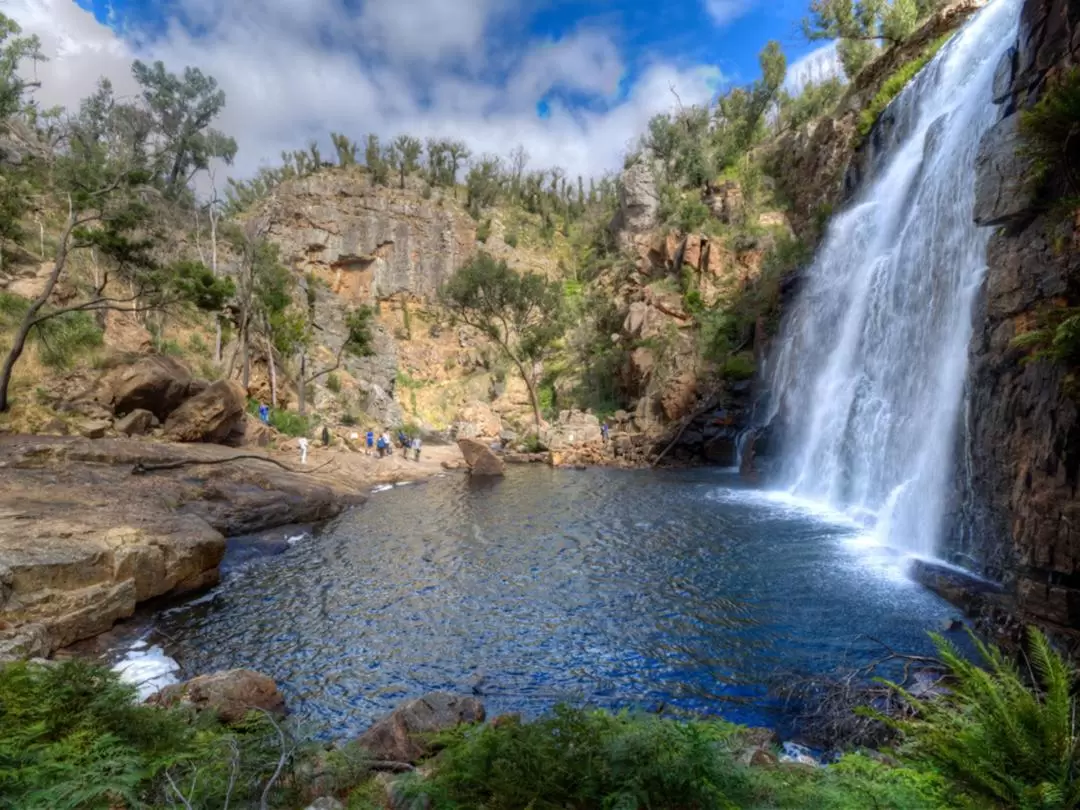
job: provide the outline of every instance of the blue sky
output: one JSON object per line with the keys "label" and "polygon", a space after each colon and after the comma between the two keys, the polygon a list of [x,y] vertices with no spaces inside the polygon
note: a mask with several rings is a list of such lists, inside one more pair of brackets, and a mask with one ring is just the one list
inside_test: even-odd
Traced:
{"label": "blue sky", "polygon": [[242,148],[234,173],[243,174],[312,138],[326,142],[332,129],[358,137],[371,130],[387,137],[399,131],[464,138],[478,152],[505,154],[519,142],[527,148],[535,165],[562,165],[572,173],[595,174],[615,168],[650,116],[675,105],[673,87],[684,104],[701,103],[725,86],[757,77],[757,53],[768,39],[779,39],[792,63],[818,47],[801,39],[798,24],[807,0],[453,0],[7,0],[5,11],[42,37],[51,58],[41,91],[47,100],[70,105],[90,90],[96,75],[109,75],[120,90],[134,90],[128,70],[131,58],[162,59],[172,70],[195,64],[217,78],[229,97],[221,128],[236,136]]}

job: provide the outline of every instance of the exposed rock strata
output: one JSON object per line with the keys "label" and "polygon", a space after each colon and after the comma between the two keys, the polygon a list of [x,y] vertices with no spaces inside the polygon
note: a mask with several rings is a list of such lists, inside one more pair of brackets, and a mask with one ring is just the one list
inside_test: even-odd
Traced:
{"label": "exposed rock strata", "polygon": [[[236,455],[236,450],[212,445],[167,445],[128,440],[86,440],[12,437],[0,440],[0,619],[13,629],[32,624],[44,626],[49,650],[105,631],[117,620],[131,615],[137,603],[157,597],[182,593],[215,584],[227,536],[248,533],[284,524],[313,522],[330,518],[363,498],[314,477],[290,472],[256,461],[213,463]],[[181,467],[136,476],[131,473],[137,462],[146,466],[185,463]],[[25,638],[12,640],[12,646],[31,644]]]}

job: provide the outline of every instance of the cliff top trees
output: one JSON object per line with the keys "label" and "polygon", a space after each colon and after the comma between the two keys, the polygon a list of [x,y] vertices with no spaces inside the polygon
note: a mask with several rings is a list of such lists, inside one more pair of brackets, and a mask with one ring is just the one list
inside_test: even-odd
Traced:
{"label": "cliff top trees", "polygon": [[456,271],[440,290],[440,300],[455,320],[473,328],[493,341],[518,371],[528,390],[537,431],[541,428],[542,417],[538,394],[539,376],[538,365],[550,355],[563,330],[562,316],[563,302],[561,284],[531,273],[520,273],[508,266],[504,259],[497,261],[487,253],[480,252],[469,262]]}
{"label": "cliff top trees", "polygon": [[169,73],[160,60],[149,66],[137,59],[132,66],[133,75],[143,89],[143,98],[153,122],[153,133],[162,139],[158,156],[167,192],[174,194],[187,184],[198,171],[207,169],[211,160],[217,157],[230,164],[237,151],[236,141],[210,126],[224,108],[225,95],[213,77],[207,76],[196,68],[187,67],[181,76]]}

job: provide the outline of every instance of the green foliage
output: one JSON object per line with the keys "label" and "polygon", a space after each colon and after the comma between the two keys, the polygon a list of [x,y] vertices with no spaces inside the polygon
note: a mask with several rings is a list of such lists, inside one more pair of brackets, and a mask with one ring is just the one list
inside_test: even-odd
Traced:
{"label": "green foliage", "polygon": [[[279,432],[291,437],[309,436],[312,429],[311,421],[308,416],[284,409],[269,408],[268,423]],[[253,416],[258,417],[260,403],[255,400],[249,400],[247,410]]]}
{"label": "green foliage", "polygon": [[39,322],[31,333],[38,345],[38,355],[42,363],[51,368],[64,370],[72,367],[79,356],[88,351],[103,345],[104,333],[91,314],[84,312],[69,312],[64,314]]}
{"label": "green foliage", "polygon": [[592,810],[596,808],[704,808],[738,807],[753,794],[748,772],[735,766],[731,759],[717,755],[733,737],[733,727],[719,722],[677,722],[646,715],[612,714],[559,707],[552,715],[530,723],[510,722],[456,733],[444,739],[448,745],[430,778],[413,782],[407,789],[408,795],[430,797],[433,808],[485,808],[489,810]]}
{"label": "green foliage", "polygon": [[1080,366],[1080,308],[1049,309],[1040,315],[1037,328],[1017,335],[1012,342],[1014,346],[1028,350],[1030,360],[1048,360],[1060,363],[1072,370]]}
{"label": "green foliage", "polygon": [[419,169],[420,165],[419,160],[423,148],[420,140],[405,134],[397,136],[392,145],[392,153],[394,157],[391,163],[399,173],[400,187],[404,190],[406,177]]}
{"label": "green foliage", "polygon": [[[255,807],[281,756],[283,736],[287,749],[297,745],[285,728],[280,731],[265,716],[255,714],[235,729],[223,728],[210,714],[195,715],[184,709],[160,709],[136,704],[132,687],[120,683],[114,673],[75,659],[44,666],[20,663],[0,668],[0,806],[28,810],[110,810],[117,807],[148,808],[176,807],[179,798],[169,779],[181,786],[191,810],[217,810],[231,800],[234,807]],[[296,781],[291,768],[304,758],[299,751],[286,764],[286,774],[267,795],[270,808],[297,807]]]}
{"label": "green foliage", "polygon": [[216,277],[210,269],[201,262],[186,260],[175,262],[169,269],[168,276],[182,300],[190,302],[198,309],[208,312],[221,312],[225,305],[237,292],[233,279],[226,277]]}
{"label": "green foliage", "polygon": [[940,636],[933,636],[939,658],[945,663],[951,676],[948,690],[925,700],[903,693],[917,714],[913,719],[895,723],[905,735],[901,755],[918,765],[934,769],[979,800],[978,806],[997,805],[1024,810],[1066,810],[1080,806],[1080,741],[1075,728],[1077,705],[1072,690],[1076,675],[1037,629],[1029,628],[1027,663],[1035,683],[1030,686],[1001,651],[972,638],[987,667],[981,669]]}
{"label": "green foliage", "polygon": [[504,241],[506,245],[512,248],[516,248],[519,242],[519,237],[517,231],[508,231],[504,237]]}
{"label": "green foliage", "polygon": [[174,194],[186,185],[196,172],[207,170],[212,159],[221,159],[230,165],[237,151],[237,144],[233,139],[210,127],[210,123],[219,115],[225,104],[225,95],[214,78],[203,74],[198,68],[187,67],[181,77],[168,72],[160,60],[150,66],[136,59],[131,69],[140,88],[155,131],[161,134],[164,148],[156,154],[167,190]]}
{"label": "green foliage", "polygon": [[859,136],[866,137],[884,110],[891,102],[925,66],[948,40],[952,34],[946,34],[932,42],[915,58],[900,66],[883,84],[868,106],[860,114],[858,126]]}
{"label": "green foliage", "polygon": [[1020,132],[1024,142],[1023,152],[1034,161],[1035,181],[1043,183],[1056,169],[1065,178],[1069,194],[1073,196],[1066,204],[1072,208],[1080,206],[1080,67],[1074,67],[1051,81],[1035,105],[1021,113]]}
{"label": "green foliage", "polygon": [[345,350],[358,357],[371,356],[375,354],[372,329],[372,321],[374,317],[374,311],[370,306],[364,305],[347,312],[345,320],[346,330]]}
{"label": "green foliage", "polygon": [[34,63],[46,60],[41,51],[40,41],[37,36],[21,36],[23,30],[14,20],[0,13],[0,119],[6,119],[23,109],[29,93],[33,86],[26,78],[26,73],[21,69],[27,60]]}
{"label": "green foliage", "polygon": [[476,237],[477,241],[483,244],[486,243],[491,233],[492,223],[490,217],[478,224],[476,231]]}
{"label": "green foliage", "polygon": [[741,352],[727,358],[722,369],[722,374],[725,379],[738,381],[752,378],[757,370],[752,352]]}
{"label": "green foliage", "polygon": [[342,388],[341,379],[339,375],[335,373],[331,373],[327,375],[326,386],[332,393],[340,393]]}

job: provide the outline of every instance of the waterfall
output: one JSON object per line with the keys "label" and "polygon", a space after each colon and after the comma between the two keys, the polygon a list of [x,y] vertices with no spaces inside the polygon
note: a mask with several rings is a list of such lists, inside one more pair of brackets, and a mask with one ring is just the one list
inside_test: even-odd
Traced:
{"label": "waterfall", "polygon": [[772,366],[773,418],[784,448],[779,469],[783,485],[795,495],[842,510],[870,525],[879,541],[916,555],[934,555],[952,482],[957,423],[963,403],[972,306],[984,276],[989,231],[973,224],[974,160],[981,137],[996,120],[998,111],[991,102],[993,74],[1001,56],[1015,39],[1020,0],[995,0],[968,23],[894,101],[889,111],[896,123],[880,165],[848,209],[834,218],[784,324]]}

